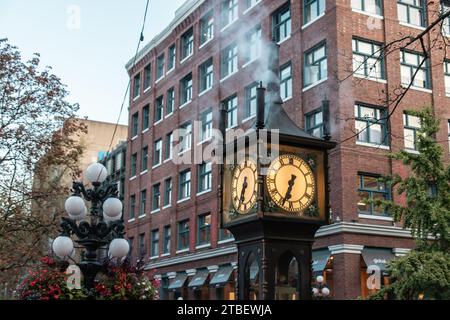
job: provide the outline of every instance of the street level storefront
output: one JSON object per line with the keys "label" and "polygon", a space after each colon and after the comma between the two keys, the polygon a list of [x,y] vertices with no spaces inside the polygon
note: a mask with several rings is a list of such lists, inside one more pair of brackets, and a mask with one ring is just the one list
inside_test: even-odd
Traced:
{"label": "street level storefront", "polygon": [[235,300],[236,265],[226,264],[218,266],[211,266],[208,268],[190,269],[185,271],[173,272],[161,277],[161,290],[160,294],[162,299],[177,300],[177,299],[192,300]]}
{"label": "street level storefront", "polygon": [[[389,275],[387,271],[387,263],[398,257],[407,253],[410,249],[392,248],[368,247],[360,245],[348,245],[344,247],[331,246],[314,250],[312,254],[312,267],[313,281],[319,276],[323,276],[325,283],[331,292],[330,299],[335,298],[335,293],[341,289],[336,286],[336,279],[342,276],[341,271],[337,270],[334,262],[345,249],[346,254],[350,253],[358,262],[357,268],[353,269],[355,273],[353,277],[359,279],[358,284],[360,288],[360,297],[364,298],[376,292],[385,286],[389,285]],[[237,267],[236,263],[225,263],[220,265],[213,265],[185,270],[181,270],[157,275],[161,280],[160,299],[174,300],[178,299],[191,300],[236,300],[236,287]],[[250,268],[250,284],[253,294],[249,296],[251,300],[256,298],[259,278],[258,273],[258,267]],[[299,298],[292,292],[280,285],[277,292],[277,297],[284,300],[295,300]],[[289,274],[297,274],[296,270],[288,270],[288,276],[287,283],[289,283]]]}
{"label": "street level storefront", "polygon": [[[364,298],[375,293],[385,286],[389,285],[390,279],[387,267],[387,263],[398,257],[407,253],[409,249],[389,248],[381,248],[358,246],[349,247],[347,252],[359,256],[359,268],[355,270],[359,271],[360,287],[360,297]],[[333,298],[333,293],[340,289],[335,286],[335,279],[340,276],[334,269],[334,254],[340,254],[339,249],[334,246],[330,246],[329,248],[321,249],[313,251],[313,258],[312,265],[314,280],[318,275],[323,276],[324,282],[331,291],[331,298]],[[350,248],[354,250],[351,252]]]}

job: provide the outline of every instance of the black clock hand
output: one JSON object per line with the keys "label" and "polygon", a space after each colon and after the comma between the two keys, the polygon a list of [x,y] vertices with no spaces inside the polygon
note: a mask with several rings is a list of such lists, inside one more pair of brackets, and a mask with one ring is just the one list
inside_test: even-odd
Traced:
{"label": "black clock hand", "polygon": [[283,200],[282,205],[284,205],[286,201],[288,201],[292,196],[292,194],[291,193],[296,180],[297,176],[293,175],[291,175],[291,178],[288,183],[288,188],[285,196]]}
{"label": "black clock hand", "polygon": [[245,193],[247,186],[248,188],[247,177],[244,177],[244,180],[241,192],[240,200],[239,203],[239,207],[241,204],[245,199]]}

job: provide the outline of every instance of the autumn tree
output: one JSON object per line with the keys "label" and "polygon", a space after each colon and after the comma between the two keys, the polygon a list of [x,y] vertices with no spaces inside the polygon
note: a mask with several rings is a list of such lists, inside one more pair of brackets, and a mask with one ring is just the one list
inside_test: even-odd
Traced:
{"label": "autumn tree", "polygon": [[5,278],[12,279],[20,273],[21,268],[28,265],[41,256],[46,247],[46,243],[58,226],[59,214],[52,205],[53,201],[63,194],[67,194],[68,190],[62,187],[60,180],[65,176],[78,174],[77,169],[78,160],[82,152],[82,148],[77,142],[76,136],[85,131],[84,125],[74,118],[78,106],[70,103],[66,100],[68,93],[66,86],[52,72],[50,67],[41,67],[39,54],[34,54],[29,61],[23,61],[19,50],[4,39],[0,43],[0,287]]}

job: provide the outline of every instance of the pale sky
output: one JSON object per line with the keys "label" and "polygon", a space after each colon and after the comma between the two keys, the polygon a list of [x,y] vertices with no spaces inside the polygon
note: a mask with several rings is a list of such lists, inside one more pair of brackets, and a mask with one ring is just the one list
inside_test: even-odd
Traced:
{"label": "pale sky", "polygon": [[[67,85],[70,92],[69,101],[80,104],[79,116],[101,121],[116,122],[125,90],[129,79],[124,66],[134,54],[142,24],[146,0],[0,0],[0,39],[8,38],[10,44],[17,46],[21,50],[23,59],[29,59],[34,52],[40,53],[42,65],[48,65],[52,67],[55,74]],[[150,0],[149,9],[144,33],[145,39],[141,44],[141,48],[165,27],[167,26],[174,16],[175,11],[185,0]],[[120,123],[127,124],[127,115],[128,100],[126,100]]]}

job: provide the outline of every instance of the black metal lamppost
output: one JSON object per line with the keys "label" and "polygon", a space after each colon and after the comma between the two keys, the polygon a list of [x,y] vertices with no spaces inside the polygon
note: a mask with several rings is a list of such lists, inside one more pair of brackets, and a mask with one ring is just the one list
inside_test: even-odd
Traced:
{"label": "black metal lamppost", "polygon": [[[65,201],[65,208],[69,217],[63,217],[61,223],[61,234],[52,242],[52,250],[60,259],[67,260],[75,258],[75,247],[71,237],[76,236],[76,242],[81,250],[81,259],[77,264],[83,274],[85,287],[89,290],[94,288],[96,275],[102,270],[106,257],[100,253],[108,248],[108,257],[119,261],[127,256],[130,248],[129,243],[123,237],[125,232],[122,216],[123,204],[117,197],[118,193],[116,184],[103,184],[107,176],[107,169],[101,163],[93,163],[86,169],[86,177],[94,187],[87,190],[82,182],[73,182],[73,194]],[[91,202],[89,213],[84,201]]]}

